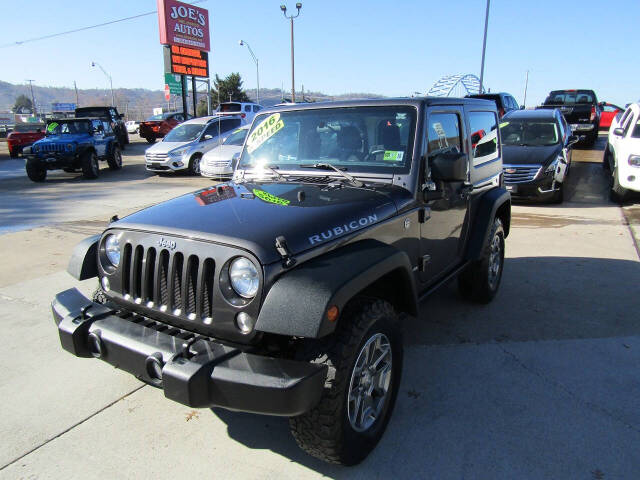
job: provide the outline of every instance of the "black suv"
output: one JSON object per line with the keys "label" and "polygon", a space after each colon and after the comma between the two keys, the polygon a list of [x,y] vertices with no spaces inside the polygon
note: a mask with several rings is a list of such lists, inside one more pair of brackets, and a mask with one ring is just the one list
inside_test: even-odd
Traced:
{"label": "black suv", "polygon": [[[51,304],[62,347],[78,357],[97,357],[163,390],[166,397],[192,407],[213,407],[289,417],[292,434],[303,449],[326,462],[357,464],[375,447],[389,420],[399,388],[403,357],[402,326],[405,315],[419,316],[420,300],[456,276],[462,297],[485,304],[494,298],[502,278],[505,238],[509,233],[511,200],[502,183],[502,163],[497,111],[494,102],[451,98],[414,98],[292,105],[258,113],[248,134],[232,181],[191,193],[113,221],[102,234],[88,238],[75,248],[68,271],[79,280],[97,277],[100,286],[90,301],[75,288],[59,293]],[[471,131],[485,132],[474,142]]]}
{"label": "black suv", "polygon": [[115,134],[122,149],[130,143],[127,129],[124,120],[123,122],[124,114],[119,114],[116,107],[104,106],[95,106],[91,107],[83,107],[75,109],[75,117],[96,117],[108,121],[111,125],[111,127]]}
{"label": "black suv", "polygon": [[489,100],[494,101],[497,107],[500,118],[501,118],[506,114],[511,111],[522,109],[521,108],[512,95],[507,93],[502,92],[500,93],[495,93],[475,94],[467,95],[466,98],[472,98]]}

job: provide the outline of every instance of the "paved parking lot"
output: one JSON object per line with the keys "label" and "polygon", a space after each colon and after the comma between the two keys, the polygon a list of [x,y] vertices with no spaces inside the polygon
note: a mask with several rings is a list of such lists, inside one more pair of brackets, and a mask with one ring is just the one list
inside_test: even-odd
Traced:
{"label": "paved parking lot", "polygon": [[[0,397],[4,400],[0,426],[0,478],[173,478],[177,476],[216,478],[479,478],[574,478],[579,479],[640,478],[640,321],[640,265],[637,241],[640,231],[640,201],[622,208],[608,202],[606,179],[600,165],[604,138],[592,150],[577,150],[563,205],[515,205],[502,286],[494,303],[481,307],[461,301],[453,284],[444,288],[422,304],[421,318],[407,320],[404,375],[396,409],[381,444],[362,465],[348,469],[323,464],[299,451],[288,432],[287,420],[220,411],[192,410],[164,399],[162,393],[101,362],[75,358],[61,350],[48,306],[55,293],[78,284],[64,271],[71,249],[80,239],[102,230],[108,219],[210,184],[210,180],[183,176],[154,176],[144,170],[142,155],[146,144],[134,143],[125,151],[123,171],[102,170],[100,179],[90,181],[62,172],[52,173],[45,184],[33,184],[25,177],[22,160],[9,160],[4,143],[0,145],[0,315],[2,342]],[[94,287],[94,279],[79,285],[87,295]]]}

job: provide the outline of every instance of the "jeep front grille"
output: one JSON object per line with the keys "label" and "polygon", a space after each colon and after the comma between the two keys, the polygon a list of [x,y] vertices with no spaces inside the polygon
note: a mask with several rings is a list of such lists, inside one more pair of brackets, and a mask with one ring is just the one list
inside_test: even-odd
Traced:
{"label": "jeep front grille", "polygon": [[538,174],[541,169],[541,165],[503,165],[504,179],[505,183],[523,183],[532,181]]}
{"label": "jeep front grille", "polygon": [[211,323],[213,315],[213,307],[212,303],[215,271],[215,261],[210,258],[202,258],[196,255],[186,255],[181,252],[172,252],[166,249],[160,249],[127,243],[123,249],[122,268],[122,294],[124,299],[158,311],[191,320],[201,319],[205,324]]}
{"label": "jeep front grille", "polygon": [[39,146],[41,151],[44,152],[64,152],[65,148],[64,144],[56,143],[44,143]]}

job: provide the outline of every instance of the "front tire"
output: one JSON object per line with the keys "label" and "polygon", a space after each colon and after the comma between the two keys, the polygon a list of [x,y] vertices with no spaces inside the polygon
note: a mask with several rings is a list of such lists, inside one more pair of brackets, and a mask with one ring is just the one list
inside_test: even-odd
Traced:
{"label": "front tire", "polygon": [[42,167],[38,162],[31,159],[27,159],[26,164],[26,171],[28,178],[34,182],[44,182],[46,178],[47,172],[46,168]]}
{"label": "front tire", "polygon": [[195,176],[200,176],[200,164],[202,157],[201,155],[197,154],[192,156],[189,162],[188,171],[190,175]]}
{"label": "front tire", "polygon": [[83,154],[81,162],[83,175],[85,179],[96,179],[99,175],[99,168],[98,159],[96,153],[92,151],[88,151]]}
{"label": "front tire", "polygon": [[613,171],[611,176],[610,189],[610,199],[616,203],[621,204],[625,201],[628,194],[628,190],[619,184],[618,175],[618,169],[616,166]]}
{"label": "front tire", "polygon": [[107,160],[108,165],[111,170],[118,170],[122,168],[122,154],[119,146],[115,145],[114,144],[112,153]]}
{"label": "front tire", "polygon": [[392,413],[401,378],[403,353],[402,338],[398,317],[391,304],[382,300],[359,297],[346,306],[334,334],[318,340],[305,339],[298,352],[298,358],[327,365],[328,371],[324,390],[318,405],[307,413],[290,419],[291,432],[299,446],[309,454],[327,462],[346,465],[357,465],[371,452],[383,435]]}
{"label": "front tire", "polygon": [[149,137],[144,137],[147,142],[147,143],[152,144],[156,142],[156,137],[152,136],[147,136]]}
{"label": "front tire", "polygon": [[504,261],[504,231],[502,222],[499,218],[495,218],[491,229],[487,243],[480,259],[475,261],[471,264],[462,272],[458,278],[458,284],[459,290],[463,297],[475,302],[485,304],[490,302],[495,296],[498,290],[502,276]]}

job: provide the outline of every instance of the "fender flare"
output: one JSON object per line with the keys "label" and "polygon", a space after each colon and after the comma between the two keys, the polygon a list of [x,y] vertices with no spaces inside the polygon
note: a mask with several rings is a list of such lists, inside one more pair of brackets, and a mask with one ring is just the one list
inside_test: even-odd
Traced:
{"label": "fender flare", "polygon": [[475,209],[475,221],[469,237],[469,241],[466,254],[466,260],[473,261],[480,259],[488,241],[488,236],[494,220],[498,215],[502,218],[505,235],[505,237],[509,235],[511,216],[511,197],[509,192],[502,187],[498,188],[494,188],[481,196]]}
{"label": "fender flare", "polygon": [[97,253],[98,243],[101,235],[98,234],[84,239],[75,246],[66,271],[75,278],[80,281],[92,278],[98,276],[97,257]]}
{"label": "fender flare", "polygon": [[417,315],[418,308],[415,282],[410,260],[406,253],[394,247],[375,240],[362,240],[308,261],[285,273],[279,277],[267,293],[255,326],[256,330],[270,333],[311,338],[322,337],[334,332],[338,320],[331,323],[327,318],[327,310],[334,305],[342,312],[345,305],[354,297],[381,281],[386,283],[377,285],[384,292],[393,293],[396,308],[412,315]]}

